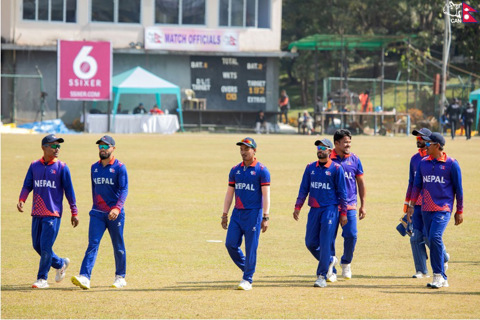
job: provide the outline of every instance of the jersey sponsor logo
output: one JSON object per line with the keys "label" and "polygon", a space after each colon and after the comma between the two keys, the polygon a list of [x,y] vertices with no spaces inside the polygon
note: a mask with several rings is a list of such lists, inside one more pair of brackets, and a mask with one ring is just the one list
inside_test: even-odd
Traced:
{"label": "jersey sponsor logo", "polygon": [[425,176],[423,176],[423,182],[426,183],[438,183],[445,184],[444,178],[443,176],[427,175]]}
{"label": "jersey sponsor logo", "polygon": [[311,182],[311,188],[318,189],[322,189],[329,190],[331,189],[329,183],[317,182]]}
{"label": "jersey sponsor logo", "polygon": [[238,175],[241,174],[240,170],[237,170],[236,174]]}
{"label": "jersey sponsor logo", "polygon": [[354,179],[352,175],[352,172],[346,172],[345,170],[345,178],[351,180],[353,180]]}
{"label": "jersey sponsor logo", "polygon": [[314,175],[315,173],[314,169],[313,171],[312,169],[311,175]]}
{"label": "jersey sponsor logo", "polygon": [[325,173],[327,176],[331,176],[331,172],[330,171],[326,171]]}
{"label": "jersey sponsor logo", "polygon": [[235,189],[244,190],[255,191],[254,185],[253,184],[241,183],[235,183]]}
{"label": "jersey sponsor logo", "polygon": [[93,178],[94,183],[97,184],[103,184],[114,185],[113,179],[111,178],[100,177],[96,178]]}
{"label": "jersey sponsor logo", "polygon": [[34,180],[34,186],[37,187],[47,187],[51,188],[56,189],[55,181],[45,180]]}
{"label": "jersey sponsor logo", "polygon": [[51,169],[50,172],[52,174],[56,174],[56,170],[55,169]]}
{"label": "jersey sponsor logo", "polygon": [[98,172],[98,170],[99,169],[95,168],[94,173]]}
{"label": "jersey sponsor logo", "polygon": [[440,165],[439,167],[441,170],[445,170],[446,168],[444,165]]}
{"label": "jersey sponsor logo", "polygon": [[256,172],[254,171],[250,171],[251,175],[256,175]]}
{"label": "jersey sponsor logo", "polygon": [[109,170],[111,173],[115,173],[115,169],[114,168],[110,168]]}

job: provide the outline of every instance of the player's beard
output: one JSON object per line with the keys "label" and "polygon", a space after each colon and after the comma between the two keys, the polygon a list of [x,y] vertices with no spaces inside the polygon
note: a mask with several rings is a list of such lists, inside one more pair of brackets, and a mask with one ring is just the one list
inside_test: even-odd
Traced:
{"label": "player's beard", "polygon": [[322,152],[322,153],[317,154],[318,159],[322,160],[328,158],[328,153],[326,153]]}
{"label": "player's beard", "polygon": [[111,153],[107,152],[102,153],[101,151],[99,154],[100,159],[103,160],[108,159],[110,157]]}

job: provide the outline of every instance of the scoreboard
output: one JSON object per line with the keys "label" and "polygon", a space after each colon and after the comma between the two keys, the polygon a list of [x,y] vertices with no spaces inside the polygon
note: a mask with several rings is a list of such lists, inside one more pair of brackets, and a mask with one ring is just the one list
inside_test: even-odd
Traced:
{"label": "scoreboard", "polygon": [[266,58],[246,57],[227,57],[205,56],[191,56],[190,60],[191,80],[191,88],[194,90],[196,98],[206,98],[207,102],[207,109],[212,110],[266,110]]}

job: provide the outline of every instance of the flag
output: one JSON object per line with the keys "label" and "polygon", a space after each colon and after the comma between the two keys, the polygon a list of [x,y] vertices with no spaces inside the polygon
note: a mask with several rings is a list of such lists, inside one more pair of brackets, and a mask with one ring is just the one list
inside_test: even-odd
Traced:
{"label": "flag", "polygon": [[478,21],[470,14],[473,12],[477,12],[475,9],[463,2],[462,5],[462,22],[465,23],[478,23]]}

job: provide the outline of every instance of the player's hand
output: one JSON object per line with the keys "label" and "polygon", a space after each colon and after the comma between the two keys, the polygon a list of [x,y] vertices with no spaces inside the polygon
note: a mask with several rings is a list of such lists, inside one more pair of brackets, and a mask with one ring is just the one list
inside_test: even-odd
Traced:
{"label": "player's hand", "polygon": [[299,219],[299,218],[300,210],[296,209],[295,209],[293,213],[293,217],[297,222]]}
{"label": "player's hand", "polygon": [[108,219],[112,221],[116,220],[120,212],[121,211],[117,208],[113,208],[110,212],[108,216]]}
{"label": "player's hand", "polygon": [[268,225],[269,221],[262,219],[261,225],[262,233],[266,232],[268,228]]}
{"label": "player's hand", "polygon": [[347,224],[348,220],[347,216],[345,215],[340,215],[339,220],[340,224],[342,227]]}
{"label": "player's hand", "polygon": [[24,203],[23,201],[19,201],[17,205],[17,208],[19,212],[24,212]]}
{"label": "player's hand", "polygon": [[359,210],[359,218],[360,220],[364,219],[366,215],[366,211],[365,207],[361,206]]}
{"label": "player's hand", "polygon": [[455,213],[454,217],[455,219],[455,225],[460,225],[463,221],[463,214]]}
{"label": "player's hand", "polygon": [[412,223],[411,217],[412,217],[414,210],[414,208],[412,207],[408,207],[406,214],[407,212],[407,221],[410,223]]}
{"label": "player's hand", "polygon": [[222,218],[221,225],[223,229],[227,230],[228,226],[228,216],[222,216]]}
{"label": "player's hand", "polygon": [[77,215],[72,215],[71,218],[71,223],[74,228],[78,226],[79,222],[79,221],[77,217]]}

